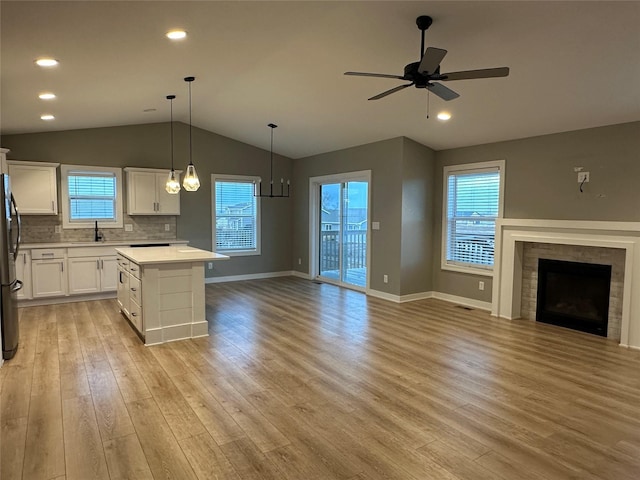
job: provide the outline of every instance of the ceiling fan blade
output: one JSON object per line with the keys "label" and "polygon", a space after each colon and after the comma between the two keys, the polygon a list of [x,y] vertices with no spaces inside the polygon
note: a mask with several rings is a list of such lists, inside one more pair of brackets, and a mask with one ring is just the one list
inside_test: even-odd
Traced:
{"label": "ceiling fan blade", "polygon": [[481,69],[446,73],[441,75],[440,80],[444,81],[485,78],[504,77],[509,76],[509,67],[498,67],[500,68]]}
{"label": "ceiling fan blade", "polygon": [[369,100],[377,100],[408,87],[409,87],[415,84],[411,83],[407,84],[396,87],[383,92],[368,99]]}
{"label": "ceiling fan blade", "polygon": [[359,76],[373,77],[388,78],[399,79],[403,79],[403,77],[401,76],[386,74],[371,73],[361,72],[345,72],[344,75]]}
{"label": "ceiling fan blade", "polygon": [[447,54],[447,50],[432,47],[428,47],[425,51],[417,71],[422,74],[429,73],[427,74],[432,74],[436,71],[445,55]]}
{"label": "ceiling fan blade", "polygon": [[427,89],[445,101],[449,101],[459,97],[459,94],[445,86],[439,83],[432,83],[427,85]]}

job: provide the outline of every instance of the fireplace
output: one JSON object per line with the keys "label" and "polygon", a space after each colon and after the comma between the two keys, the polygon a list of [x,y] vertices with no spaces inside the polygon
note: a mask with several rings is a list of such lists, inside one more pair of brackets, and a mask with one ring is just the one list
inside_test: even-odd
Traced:
{"label": "fireplace", "polygon": [[607,333],[609,304],[612,269],[611,265],[605,265],[539,258],[538,267],[538,279],[536,320],[542,322],[569,328],[606,337]]}

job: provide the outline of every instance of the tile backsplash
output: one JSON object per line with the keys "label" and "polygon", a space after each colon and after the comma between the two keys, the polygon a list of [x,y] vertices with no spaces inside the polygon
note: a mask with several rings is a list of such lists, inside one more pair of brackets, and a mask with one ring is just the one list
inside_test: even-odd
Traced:
{"label": "tile backsplash", "polygon": [[[84,242],[90,242],[94,240],[94,228],[74,229],[62,229],[62,215],[24,215],[21,217],[22,223],[22,243]],[[128,232],[123,228],[101,228],[98,222],[98,228],[105,241],[136,240],[177,240],[177,222],[175,216],[129,216],[124,214],[124,225],[131,224],[134,231]],[[60,226],[60,233],[56,233],[56,226]],[[164,230],[168,223],[169,231]]]}

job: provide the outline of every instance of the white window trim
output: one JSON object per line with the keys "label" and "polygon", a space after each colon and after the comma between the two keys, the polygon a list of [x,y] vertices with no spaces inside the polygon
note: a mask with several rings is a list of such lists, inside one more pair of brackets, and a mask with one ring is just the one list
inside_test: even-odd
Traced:
{"label": "white window trim", "polygon": [[115,211],[116,217],[115,221],[98,221],[98,225],[100,229],[118,228],[123,228],[123,218],[122,169],[120,168],[77,165],[62,165],[61,166],[61,185],[62,213],[63,229],[95,228],[95,221],[83,222],[70,221],[70,211],[68,184],[67,178],[70,171],[104,172],[113,173],[116,178],[116,204]]}
{"label": "white window trim", "polygon": [[[247,182],[257,184],[262,178],[258,176],[237,175],[215,174],[211,174],[211,191],[212,196],[211,200],[212,214],[212,251],[217,253],[216,244],[216,199],[215,184],[217,180],[226,181],[232,181]],[[238,256],[252,256],[261,255],[261,198],[256,196],[256,248],[249,250],[223,250],[218,252],[231,257]]]}
{"label": "white window trim", "polygon": [[450,264],[446,261],[447,254],[446,250],[447,246],[447,234],[448,224],[447,220],[448,176],[453,173],[476,173],[498,169],[500,174],[499,195],[499,209],[497,219],[503,218],[504,202],[505,164],[505,160],[496,160],[492,161],[446,166],[443,169],[443,196],[442,219],[441,258],[441,269],[444,270],[480,275],[488,277],[493,277],[493,266],[477,266],[473,267]]}

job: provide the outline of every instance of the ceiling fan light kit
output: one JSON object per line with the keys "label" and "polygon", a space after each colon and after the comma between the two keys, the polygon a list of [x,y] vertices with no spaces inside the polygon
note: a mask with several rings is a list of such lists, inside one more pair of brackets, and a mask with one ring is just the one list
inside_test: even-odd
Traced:
{"label": "ceiling fan light kit", "polygon": [[405,65],[403,75],[397,75],[361,72],[345,72],[345,75],[399,79],[410,83],[394,87],[370,98],[367,100],[377,100],[412,86],[425,89],[446,101],[452,100],[459,97],[459,94],[439,82],[444,81],[505,77],[509,75],[509,67],[504,67],[463,71],[444,73],[440,73],[440,65],[448,50],[432,47],[425,48],[425,31],[433,24],[433,19],[429,16],[419,16],[416,20],[416,24],[421,32],[421,60]]}

